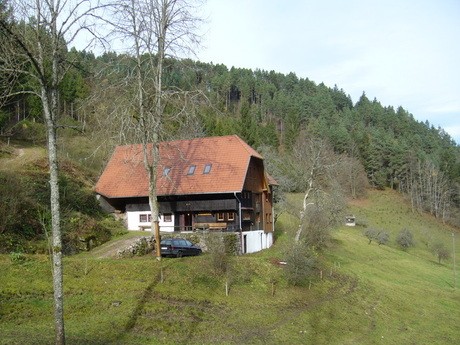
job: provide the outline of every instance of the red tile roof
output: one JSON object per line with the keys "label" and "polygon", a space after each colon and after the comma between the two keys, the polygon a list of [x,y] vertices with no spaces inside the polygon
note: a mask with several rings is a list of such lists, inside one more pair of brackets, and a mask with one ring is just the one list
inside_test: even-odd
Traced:
{"label": "red tile roof", "polygon": [[[209,137],[160,143],[160,162],[157,172],[157,195],[181,195],[238,192],[242,191],[251,156],[261,160],[263,157],[235,134],[231,136]],[[141,144],[117,147],[95,187],[97,193],[110,198],[139,197],[148,196],[148,178],[144,166]],[[206,164],[211,164],[211,171],[207,174],[203,174]],[[191,164],[195,166],[194,174],[188,175]],[[170,168],[169,173],[164,177],[165,168]]]}

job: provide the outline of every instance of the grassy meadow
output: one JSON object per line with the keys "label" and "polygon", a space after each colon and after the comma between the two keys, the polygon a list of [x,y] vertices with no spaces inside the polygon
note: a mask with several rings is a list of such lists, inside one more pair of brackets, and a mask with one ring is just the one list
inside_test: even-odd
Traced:
{"label": "grassy meadow", "polygon": [[[321,256],[318,271],[306,286],[296,287],[287,285],[283,266],[278,264],[292,241],[296,227],[296,220],[285,213],[277,223],[277,241],[272,248],[259,253],[232,258],[226,273],[217,274],[210,262],[210,254],[189,258],[156,260],[150,256],[127,259],[98,259],[92,252],[64,258],[64,266],[66,336],[68,344],[324,344],[460,344],[460,276],[455,290],[452,258],[440,264],[429,249],[430,244],[439,241],[452,248],[452,230],[428,216],[415,214],[399,194],[389,191],[372,191],[366,200],[351,202],[349,211],[357,217],[358,223],[384,230],[390,234],[390,244],[380,246],[363,236],[364,227],[341,227],[334,230],[332,243]],[[53,344],[53,319],[51,265],[46,256],[2,255],[0,259],[0,344]],[[412,230],[417,245],[405,252],[399,249],[395,242],[396,234],[404,228]],[[457,233],[456,253],[460,253],[460,240]]]}

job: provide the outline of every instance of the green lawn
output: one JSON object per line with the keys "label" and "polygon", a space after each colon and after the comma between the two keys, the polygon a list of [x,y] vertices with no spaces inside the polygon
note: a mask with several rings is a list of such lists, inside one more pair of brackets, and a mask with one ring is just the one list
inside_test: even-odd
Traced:
{"label": "green lawn", "polygon": [[[387,246],[369,245],[361,227],[341,227],[333,232],[333,242],[321,259],[323,280],[317,274],[311,278],[311,286],[297,287],[287,286],[282,267],[273,263],[282,258],[294,235],[296,220],[285,214],[277,224],[277,241],[271,249],[259,253],[233,258],[228,274],[216,275],[210,263],[210,254],[189,258],[156,260],[150,256],[130,259],[99,259],[87,254],[65,258],[65,319],[68,344],[396,344],[460,344],[460,288],[453,289],[452,259],[439,265],[424,243],[423,236],[451,243],[451,229],[443,226],[430,217],[413,214],[398,194],[390,192],[372,192],[367,200],[353,203],[350,210],[360,219],[366,218],[367,225],[386,229],[391,235],[391,243]],[[53,340],[51,266],[46,256],[32,256],[24,261],[12,261],[9,255],[0,256],[0,344],[51,344]],[[394,236],[404,225],[413,232],[418,245],[405,253],[394,244]],[[230,287],[228,297],[225,288],[226,281]],[[162,269],[164,282],[159,281]]]}

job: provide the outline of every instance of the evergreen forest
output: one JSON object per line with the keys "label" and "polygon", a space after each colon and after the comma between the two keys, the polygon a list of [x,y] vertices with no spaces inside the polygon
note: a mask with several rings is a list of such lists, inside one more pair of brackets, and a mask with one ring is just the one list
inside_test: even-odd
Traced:
{"label": "evergreen forest", "polygon": [[[454,140],[441,128],[436,128],[428,122],[420,122],[404,107],[383,106],[377,99],[370,100],[364,91],[356,102],[338,85],[329,86],[298,76],[294,73],[285,74],[259,69],[230,68],[222,64],[204,63],[188,59],[166,58],[164,67],[163,86],[169,96],[164,105],[166,117],[160,140],[187,139],[194,137],[237,134],[249,144],[264,154],[269,169],[278,158],[295,159],[293,153],[299,140],[306,137],[320,139],[327,142],[336,157],[346,157],[351,164],[346,196],[353,198],[361,196],[367,185],[379,189],[391,188],[404,194],[410,201],[414,212],[428,212],[444,222],[459,226],[460,149]],[[63,44],[60,52],[66,71],[58,89],[59,101],[58,132],[60,156],[92,172],[93,182],[101,172],[115,145],[140,141],[133,130],[139,118],[132,101],[135,94],[135,75],[136,61],[132,55],[107,52],[98,56],[89,51],[70,49]],[[2,68],[1,82],[0,131],[3,154],[10,140],[23,140],[47,147],[42,105],[34,91],[36,80],[25,74],[13,74]],[[304,192],[303,187],[282,175],[282,171],[273,168],[271,172],[281,183],[281,189],[288,192]],[[13,177],[1,176],[6,181]]]}

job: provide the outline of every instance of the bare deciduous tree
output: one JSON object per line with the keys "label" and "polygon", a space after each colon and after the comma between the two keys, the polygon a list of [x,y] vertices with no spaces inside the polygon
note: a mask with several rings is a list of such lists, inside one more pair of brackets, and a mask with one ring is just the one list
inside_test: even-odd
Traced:
{"label": "bare deciduous tree", "polygon": [[411,199],[412,209],[420,212],[427,211],[436,217],[445,221],[449,219],[451,215],[452,203],[452,197],[455,193],[455,187],[446,175],[432,162],[428,160],[423,161],[413,158],[409,164],[405,175],[402,179],[400,189],[408,194]]}
{"label": "bare deciduous tree", "polygon": [[[305,135],[300,137],[293,149],[292,165],[294,163],[300,189],[304,191],[302,206],[300,213],[300,217],[299,226],[295,236],[295,242],[299,242],[303,229],[305,228],[304,223],[308,208],[314,206],[323,211],[327,202],[335,210],[338,205],[332,202],[334,200],[339,200],[338,195],[334,197],[328,198],[327,195],[335,194],[340,191],[340,187],[334,184],[334,178],[336,173],[335,169],[338,165],[340,157],[334,154],[328,143],[322,140],[311,137]],[[334,216],[332,211],[329,216]]]}
{"label": "bare deciduous tree", "polygon": [[[156,259],[161,259],[159,244],[159,208],[156,189],[157,171],[160,162],[159,145],[162,140],[164,126],[167,120],[179,118],[186,114],[188,94],[178,89],[170,87],[166,89],[163,83],[167,56],[178,58],[188,53],[192,52],[199,42],[197,31],[198,25],[202,20],[195,14],[198,2],[185,0],[122,0],[116,8],[114,25],[124,41],[131,49],[130,53],[134,60],[135,69],[133,75],[135,82],[135,91],[133,96],[132,108],[127,110],[129,118],[133,121],[129,124],[136,129],[136,138],[143,146],[143,162],[149,178],[149,201],[151,212],[152,231],[156,240]],[[173,107],[175,111],[165,111],[166,106]]]}
{"label": "bare deciduous tree", "polygon": [[90,21],[98,17],[97,10],[104,7],[98,2],[83,0],[70,0],[66,1],[54,0],[36,0],[32,1],[22,0],[12,0],[10,3],[13,10],[11,17],[0,16],[0,33],[2,37],[2,42],[0,54],[0,68],[2,72],[16,75],[25,75],[33,81],[29,89],[20,90],[21,93],[32,93],[38,96],[41,102],[47,133],[47,142],[49,167],[50,199],[52,238],[53,268],[53,285],[54,291],[56,344],[65,344],[63,296],[63,280],[62,249],[58,173],[57,130],[59,126],[58,102],[59,86],[70,65],[66,60],[67,46],[84,30],[95,33],[94,26]]}
{"label": "bare deciduous tree", "polygon": [[[295,243],[300,242],[301,237],[312,247],[320,248],[326,242],[330,228],[342,219],[342,211],[345,205],[341,181],[347,181],[347,172],[344,168],[344,156],[335,154],[328,143],[307,133],[302,133],[295,144],[291,153],[285,153],[281,155],[269,148],[263,147],[258,150],[266,157],[267,169],[276,179],[280,185],[281,192],[301,192],[303,196],[300,210],[297,214],[299,218],[299,222],[295,237]],[[284,202],[285,211],[295,215],[293,211],[299,209],[293,205],[288,205]]]}

